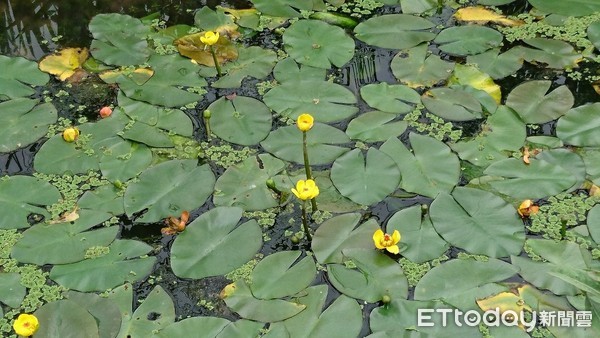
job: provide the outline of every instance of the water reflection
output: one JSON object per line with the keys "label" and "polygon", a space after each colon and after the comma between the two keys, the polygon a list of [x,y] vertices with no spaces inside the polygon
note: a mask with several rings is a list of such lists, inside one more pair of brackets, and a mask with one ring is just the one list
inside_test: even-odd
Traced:
{"label": "water reflection", "polygon": [[165,20],[170,24],[179,23],[192,24],[194,15],[191,11],[206,5],[212,7],[219,5],[240,8],[250,7],[249,2],[244,0],[217,1],[211,0],[102,0],[87,1],[75,0],[3,0],[0,4],[1,22],[0,35],[0,54],[9,55],[19,55],[31,59],[39,59],[50,51],[56,49],[57,43],[53,39],[60,39],[60,46],[84,46],[89,45],[91,38],[87,26],[91,18],[98,13],[118,12],[131,15],[135,17],[142,17],[155,12],[160,12]]}

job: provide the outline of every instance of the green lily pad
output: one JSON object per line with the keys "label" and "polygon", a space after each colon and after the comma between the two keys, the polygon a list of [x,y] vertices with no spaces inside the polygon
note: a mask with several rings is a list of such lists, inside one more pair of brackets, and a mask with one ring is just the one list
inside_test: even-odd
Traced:
{"label": "green lily pad", "polygon": [[391,62],[390,66],[395,78],[413,88],[420,87],[430,87],[448,78],[454,67],[455,63],[442,60],[438,55],[428,55],[428,44],[421,44],[412,48],[402,51],[395,55]]}
{"label": "green lily pad", "polygon": [[145,39],[150,32],[150,28],[142,23],[139,19],[124,14],[112,13],[110,14],[99,14],[93,17],[89,24],[89,29],[94,38],[91,45],[90,50],[93,56],[97,59],[107,64],[122,66],[136,65],[141,64],[147,61],[150,54],[150,50]]}
{"label": "green lily pad", "polygon": [[315,232],[311,245],[313,251],[319,263],[323,264],[330,263],[337,263],[342,264],[344,259],[343,250],[356,248],[371,249],[375,247],[372,239],[374,232],[380,228],[376,221],[372,219],[358,225],[361,217],[359,213],[349,213],[340,215],[330,219],[321,224]]}
{"label": "green lily pad", "polygon": [[451,55],[460,56],[465,56],[479,54],[484,52],[492,48],[499,47],[503,41],[503,36],[500,32],[488,27],[473,25],[468,26],[457,26],[446,28],[439,33],[433,41],[439,45],[440,50]]}
{"label": "green lily pad", "polygon": [[435,0],[392,0],[390,1],[395,3],[399,2],[401,4],[402,12],[406,14],[420,14],[428,11],[437,7],[439,3]]}
{"label": "green lily pad", "polygon": [[408,297],[408,283],[402,269],[398,263],[384,254],[374,249],[347,249],[342,252],[356,267],[350,268],[343,264],[331,264],[327,265],[328,276],[330,281],[335,288],[347,296],[358,299],[364,300],[370,303],[374,303],[382,300],[385,295],[393,299]]}
{"label": "green lily pad", "polygon": [[367,142],[381,142],[386,140],[391,137],[397,137],[405,131],[407,127],[407,121],[391,121],[396,118],[393,114],[377,111],[374,111],[362,114],[350,121],[346,130],[346,134],[351,138],[361,140]]}
{"label": "green lily pad", "polygon": [[558,0],[528,0],[531,5],[544,12],[564,15],[569,16],[580,16],[589,15],[594,13],[600,11],[600,3],[593,0],[570,0],[566,1]]}
{"label": "green lily pad", "polygon": [[327,69],[317,68],[306,65],[296,63],[292,58],[288,57],[279,61],[273,69],[273,75],[278,82],[283,83],[289,82],[291,83],[295,83],[303,81],[313,81],[322,80],[326,78]]}
{"label": "green lily pad", "polygon": [[516,209],[501,198],[489,192],[477,189],[464,187],[456,187],[450,195],[446,193],[440,193],[432,203],[430,209],[430,214],[433,225],[438,233],[448,242],[456,247],[464,249],[471,253],[485,255],[496,258],[519,254],[522,249],[525,239],[525,230],[522,221],[517,214]]}
{"label": "green lily pad", "polygon": [[[148,257],[147,255],[153,248],[142,242],[131,240],[115,240],[109,247],[109,253],[103,256],[63,265],[55,265],[50,272],[50,278],[59,284],[71,289],[84,292],[95,291],[103,291],[121,284],[125,282],[134,282],[145,278],[151,271],[156,261],[156,257]],[[97,271],[104,271],[99,275]],[[142,258],[139,256],[146,256]]]}
{"label": "green lily pad", "polygon": [[54,106],[50,103],[44,103],[37,106],[38,100],[23,98],[19,98],[6,101],[0,103],[0,111],[3,111],[0,115],[0,153],[9,152],[26,146],[33,143],[47,134],[49,126],[57,121],[57,112]]}
{"label": "green lily pad", "polygon": [[[200,279],[205,277],[225,274],[234,270],[250,260],[262,246],[262,231],[254,219],[237,226],[242,214],[243,209],[235,207],[218,207],[203,214],[187,226],[185,231],[178,235],[171,248],[171,265],[174,273],[179,277]],[[199,252],[198,248],[202,248]]]}
{"label": "green lily pad", "polygon": [[213,191],[215,177],[208,165],[197,166],[197,160],[174,160],[161,163],[149,168],[140,174],[139,180],[129,185],[125,193],[125,210],[128,216],[145,209],[149,210],[135,220],[138,222],[156,222],[173,215],[179,215],[185,210],[190,211],[202,205]]}
{"label": "green lily pad", "polygon": [[[426,300],[443,299],[458,295],[467,291],[489,283],[498,282],[502,281],[513,276],[518,272],[518,268],[506,262],[490,257],[488,261],[478,261],[470,259],[456,259],[445,262],[433,268],[423,276],[415,288],[414,297],[417,300]],[[451,288],[445,287],[452,284]],[[469,275],[469,279],[464,277]]]}
{"label": "green lily pad", "polygon": [[254,337],[259,336],[261,331],[264,327],[264,323],[256,322],[242,319],[232,322],[222,318],[214,317],[203,317],[191,317],[172,324],[159,331],[156,337],[161,338],[182,337],[187,335],[191,332],[195,332],[195,337],[200,338]]}
{"label": "green lily pad", "polygon": [[390,85],[384,82],[376,84],[370,84],[365,86],[360,89],[360,94],[364,101],[370,106],[384,112],[399,114],[404,114],[414,110],[414,105],[420,103],[421,99],[419,93],[407,86],[401,85]]}
{"label": "green lily pad", "polygon": [[280,298],[293,295],[307,288],[313,281],[317,273],[315,261],[311,256],[306,256],[302,260],[297,261],[301,254],[299,251],[282,251],[270,255],[266,257],[258,263],[252,272],[250,288],[255,297],[261,299],[271,299]]}
{"label": "green lily pad", "polygon": [[587,32],[589,40],[592,42],[597,49],[600,49],[600,22],[594,22],[588,26]]}
{"label": "green lily pad", "polygon": [[331,170],[331,180],[341,194],[357,203],[365,205],[371,205],[380,202],[388,195],[395,191],[400,181],[400,171],[393,160],[383,152],[375,148],[370,148],[367,153],[366,159],[360,149],[354,149],[344,154],[334,161]]}
{"label": "green lily pad", "polygon": [[421,99],[426,108],[432,113],[445,119],[455,121],[467,121],[482,118],[482,109],[481,104],[473,94],[466,91],[457,86],[447,87],[434,88],[426,92]]}
{"label": "green lily pad", "polygon": [[89,190],[84,193],[78,201],[78,206],[83,210],[87,209],[92,210],[97,214],[103,212],[109,214],[109,217],[124,214],[123,197],[120,190],[113,185],[104,185],[93,190]]}
{"label": "green lily pad", "polygon": [[18,308],[23,300],[27,292],[25,287],[21,283],[21,277],[19,273],[10,273],[2,272],[0,275],[0,282],[3,286],[0,290],[0,302],[12,308]]}
{"label": "green lily pad", "polygon": [[[316,122],[313,127],[307,134],[307,146],[310,165],[320,165],[327,164],[332,162],[341,155],[348,151],[348,148],[340,146],[350,142],[350,138],[342,131],[334,127]],[[302,134],[296,126],[288,126],[279,128],[271,133],[260,145],[267,151],[283,160],[290,161],[300,164],[304,164],[302,146]]]}
{"label": "green lily pad", "polygon": [[98,325],[95,318],[82,306],[71,300],[66,299],[59,300],[45,304],[35,311],[34,315],[38,318],[40,328],[35,334],[36,337],[50,338],[55,337],[74,337],[73,333],[76,332],[77,334],[87,338],[100,338]]}
{"label": "green lily pad", "polygon": [[400,140],[396,138],[392,138],[385,142],[379,149],[389,155],[396,163],[400,169],[402,176],[400,187],[407,191],[434,198],[440,192],[450,192],[458,182],[460,175],[460,166],[457,156],[452,152],[448,146],[432,137],[411,133],[409,137],[413,152],[409,151]]}
{"label": "green lily pad", "polygon": [[576,179],[576,181],[566,192],[571,192],[581,187],[586,179],[586,166],[581,156],[568,149],[549,149],[551,150],[544,151],[537,155],[536,154],[536,159],[545,161],[556,166],[561,167],[570,173],[570,175]]}
{"label": "green lily pad", "polygon": [[301,20],[294,23],[284,31],[283,38],[284,48],[289,55],[299,63],[319,68],[331,68],[332,64],[337,67],[341,67],[353,58],[355,44],[352,38],[348,36],[342,28],[328,24],[322,21],[314,20]]}
{"label": "green lily pad", "polygon": [[29,227],[28,216],[31,214],[38,214],[46,217],[50,216],[43,206],[48,206],[58,202],[61,199],[61,195],[55,187],[45,181],[29,176],[23,176],[20,175],[8,177],[7,179],[0,181],[0,229],[17,229]]}
{"label": "green lily pad", "polygon": [[215,187],[215,193],[213,197],[213,203],[217,206],[232,206],[239,207],[247,211],[262,210],[280,205],[279,200],[267,186],[266,181],[280,172],[286,167],[284,162],[268,154],[261,154],[255,157],[249,157],[240,164],[229,167],[217,180]]}
{"label": "green lily pad", "polygon": [[207,108],[211,113],[210,123],[211,129],[218,137],[232,143],[244,145],[255,145],[264,139],[270,133],[272,122],[272,115],[269,109],[265,104],[258,100],[250,97],[237,96],[231,100],[223,97],[215,101]]}
{"label": "green lily pad", "polygon": [[399,49],[406,49],[414,47],[424,42],[430,41],[434,39],[437,34],[428,31],[436,25],[433,22],[416,16],[404,14],[389,14],[371,18],[361,23],[355,27],[354,32],[356,38],[368,44],[382,48]]}
{"label": "green lily pad", "polygon": [[68,299],[76,303],[90,313],[95,319],[98,325],[99,338],[114,338],[118,333],[121,326],[121,318],[119,309],[114,301],[99,296],[95,294],[87,293],[81,293],[73,291],[69,291],[67,295]]}
{"label": "green lily pad", "polygon": [[[313,177],[317,183],[320,191],[318,198],[318,210],[328,211],[334,213],[343,213],[356,211],[362,209],[362,206],[341,195],[334,185],[330,178],[330,171],[312,171]],[[294,178],[288,177],[290,179],[288,189],[295,187],[295,182],[300,179],[305,179],[305,174],[303,173]]]}
{"label": "green lily pad", "polygon": [[257,10],[265,14],[276,17],[300,17],[300,10],[309,11],[313,9],[313,0],[251,0]]}
{"label": "green lily pad", "polygon": [[415,263],[423,263],[437,258],[447,251],[449,244],[441,238],[434,228],[428,215],[422,219],[422,210],[420,205],[416,205],[399,211],[393,214],[387,222],[386,233],[392,234],[396,229],[401,233],[400,254]]}
{"label": "green lily pad", "polygon": [[590,149],[579,153],[582,157],[584,161],[587,178],[591,180],[595,185],[600,185],[600,150],[594,149]]}
{"label": "green lily pad", "polygon": [[563,85],[558,87],[547,94],[546,94],[552,85],[552,81],[529,81],[521,84],[513,89],[508,95],[506,101],[506,105],[516,111],[525,123],[533,123],[542,124],[559,118],[569,111],[574,103],[574,99],[573,95],[567,86]]}
{"label": "green lily pad", "polygon": [[160,129],[153,126],[148,125],[144,123],[136,121],[127,127],[122,133],[122,137],[129,140],[145,144],[151,147],[158,148],[170,148],[175,147],[169,136],[166,132]]}
{"label": "green lily pad", "polygon": [[516,48],[512,48],[502,54],[499,48],[494,48],[480,54],[474,55],[469,55],[467,58],[467,63],[472,64],[476,64],[479,69],[488,74],[495,79],[500,79],[516,73],[523,65],[523,60],[520,49]]}
{"label": "green lily pad", "polygon": [[[239,88],[242,84],[242,80],[248,77],[262,79],[269,75],[275,65],[277,60],[277,56],[275,52],[271,50],[261,48],[257,46],[251,46],[239,50],[238,58],[222,66],[223,76],[210,85],[215,88]],[[214,74],[216,75],[216,69]]]}
{"label": "green lily pad", "polygon": [[207,6],[204,6],[195,12],[194,18],[194,22],[195,26],[201,29],[206,31],[211,30],[215,31],[222,27],[235,27],[234,20],[233,16],[227,15],[219,5],[215,10],[214,10]]}
{"label": "green lily pad", "polygon": [[136,176],[150,165],[152,161],[152,152],[146,145],[127,141],[119,137],[115,137],[104,140],[98,144],[103,151],[99,161],[99,166],[103,176],[112,182],[119,181],[126,181]]}
{"label": "green lily pad", "polygon": [[519,46],[515,47],[516,51],[520,54],[523,59],[534,64],[542,63],[551,68],[561,69],[566,68],[572,68],[577,67],[578,62],[582,60],[583,56],[578,52],[574,48],[572,45],[566,42],[552,39],[542,38],[534,38],[522,40],[527,44],[535,48],[530,48],[523,46]]}
{"label": "green lily pad", "polygon": [[9,57],[4,55],[0,55],[0,68],[3,70],[0,76],[0,101],[22,97],[27,97],[35,94],[35,90],[30,86],[42,86],[49,81],[49,75],[39,70],[37,63],[21,57]]}
{"label": "green lily pad", "polygon": [[570,110],[562,117],[558,121],[556,128],[556,135],[564,142],[571,145],[583,147],[596,147],[600,146],[600,136],[597,127],[600,127],[600,103],[591,103],[574,108]]}

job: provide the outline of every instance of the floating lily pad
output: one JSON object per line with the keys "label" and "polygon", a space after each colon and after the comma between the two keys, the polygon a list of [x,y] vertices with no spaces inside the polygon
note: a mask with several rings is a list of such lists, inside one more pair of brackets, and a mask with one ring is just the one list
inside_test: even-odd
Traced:
{"label": "floating lily pad", "polygon": [[242,80],[248,77],[259,79],[265,78],[272,70],[277,60],[277,56],[275,52],[271,50],[261,48],[257,46],[252,46],[238,50],[238,58],[223,65],[222,68],[224,75],[210,85],[215,88],[239,88],[242,84]]}
{"label": "floating lily pad", "polygon": [[422,101],[426,108],[432,113],[448,120],[457,121],[467,121],[482,118],[482,108],[480,103],[474,95],[456,86],[451,88],[447,87],[434,88],[426,92],[422,97]]}
{"label": "floating lily pad", "polygon": [[[215,65],[214,59],[210,48],[201,40],[204,36],[205,32],[200,32],[184,36],[174,41],[180,54],[191,59],[197,64],[207,66],[214,67]],[[229,61],[236,59],[239,55],[238,50],[231,40],[225,36],[220,36],[216,43],[212,47],[219,64],[223,64]]]}
{"label": "floating lily pad", "polygon": [[383,152],[375,148],[370,148],[367,153],[366,158],[360,149],[355,149],[350,151],[336,159],[331,168],[331,179],[334,184],[341,194],[347,197],[357,203],[365,205],[371,205],[381,201],[388,195],[395,191],[400,181],[400,171],[393,160]]}
{"label": "floating lily pad", "polygon": [[215,101],[207,108],[211,113],[210,123],[211,129],[218,137],[232,143],[244,145],[255,145],[265,138],[269,133],[271,129],[272,119],[272,115],[268,107],[260,101],[250,97],[237,96],[231,100],[223,97]]}
{"label": "floating lily pad", "polygon": [[384,82],[376,84],[370,84],[365,86],[360,89],[361,96],[369,106],[384,112],[400,114],[408,113],[414,109],[414,105],[420,103],[421,101],[419,93],[407,86],[401,85],[390,85]]}
{"label": "floating lily pad", "polygon": [[239,337],[251,337],[260,336],[260,331],[264,328],[264,323],[256,322],[242,319],[232,322],[222,318],[201,316],[203,317],[193,317],[182,320],[172,324],[159,331],[156,337],[160,338],[183,337],[191,332],[195,332],[195,337],[200,338],[216,338]]}
{"label": "floating lily pad", "polygon": [[564,85],[560,86],[548,93],[552,83],[551,81],[529,81],[521,84],[513,89],[508,95],[506,101],[506,105],[516,111],[525,123],[533,123],[542,124],[557,119],[566,113],[574,105],[574,97],[568,87]]}
{"label": "floating lily pad", "polygon": [[589,15],[594,13],[600,11],[600,3],[593,0],[571,0],[567,1],[557,0],[529,0],[530,4],[536,8],[544,12],[559,14],[569,16],[580,16]]}
{"label": "floating lily pad", "polygon": [[354,42],[352,38],[348,36],[342,28],[330,25],[322,21],[312,20],[301,20],[294,23],[286,29],[283,38],[284,47],[287,53],[299,63],[315,67],[329,69],[333,63],[334,66],[341,67],[353,58],[354,52]]}
{"label": "floating lily pad", "polygon": [[130,99],[121,92],[119,92],[118,97],[119,107],[123,109],[124,113],[133,120],[143,123],[155,128],[183,136],[190,137],[193,135],[194,126],[189,116],[181,110],[166,108],[149,104],[145,102]]}
{"label": "floating lily pad", "polygon": [[[488,109],[491,113],[495,112],[498,104],[500,104],[502,97],[501,89],[499,85],[495,83],[489,75],[483,72],[473,65],[466,65],[457,64],[454,69],[452,76],[449,80],[447,84],[452,85],[456,84],[466,86],[470,89],[474,89],[478,91],[483,91],[493,98],[495,105],[491,106],[492,108]],[[470,90],[466,90],[467,92],[471,92]]]}
{"label": "floating lily pad", "polygon": [[391,137],[397,137],[405,131],[407,127],[407,121],[391,121],[396,118],[393,114],[377,111],[365,113],[353,119],[348,125],[346,132],[350,138],[361,140],[367,142],[381,142],[386,140]]}
{"label": "floating lily pad", "polygon": [[252,0],[252,2],[258,11],[265,14],[276,17],[300,17],[300,10],[309,11],[313,9],[313,0]]}
{"label": "floating lily pad", "polygon": [[307,256],[298,261],[301,254],[299,251],[282,251],[270,255],[261,260],[252,271],[250,289],[255,297],[261,299],[271,299],[280,298],[293,295],[307,288],[313,281],[317,272],[313,256]]}
{"label": "floating lily pad", "polygon": [[556,127],[556,135],[564,142],[571,145],[583,147],[596,147],[600,146],[600,135],[597,128],[600,127],[600,103],[591,103],[574,108],[570,110],[562,117],[559,120]]}
{"label": "floating lily pad", "polygon": [[515,47],[516,51],[520,54],[523,59],[535,64],[544,63],[547,67],[560,69],[565,68],[574,68],[584,58],[580,53],[576,51],[572,45],[566,42],[552,39],[542,38],[533,38],[531,39],[525,39],[524,42],[535,48],[530,48],[522,46]]}
{"label": "floating lily pad", "polygon": [[512,48],[501,54],[499,48],[495,48],[476,55],[471,55],[467,57],[467,62],[471,64],[475,64],[483,71],[495,79],[501,79],[517,72],[523,65],[523,60],[520,49],[516,48]]}
{"label": "floating lily pad", "polygon": [[28,216],[32,214],[37,214],[46,217],[50,217],[44,206],[48,206],[58,202],[61,198],[61,195],[55,187],[48,183],[30,176],[20,176],[11,176],[4,180],[0,181],[0,229],[16,229],[29,227]]}
{"label": "floating lily pad", "polygon": [[[95,291],[103,291],[121,284],[125,282],[134,282],[145,278],[151,271],[157,259],[146,255],[152,250],[152,247],[140,241],[128,240],[115,240],[109,247],[109,253],[103,256],[65,265],[55,265],[50,272],[50,278],[60,284],[67,288],[84,292]],[[97,271],[104,271],[99,275]]]}
{"label": "floating lily pad", "polygon": [[410,133],[409,138],[413,151],[409,151],[400,140],[396,138],[392,138],[387,141],[380,147],[381,151],[389,155],[396,163],[400,169],[402,176],[400,187],[406,191],[416,193],[433,198],[440,192],[450,192],[458,182],[460,174],[460,168],[458,158],[450,149],[447,145],[431,137]]}
{"label": "floating lily pad", "polygon": [[296,63],[292,58],[288,57],[278,62],[273,70],[273,75],[278,82],[283,83],[289,82],[291,83],[295,83],[303,81],[311,81],[324,80],[326,77],[326,69],[312,67],[310,66]]}
{"label": "floating lily pad", "polygon": [[491,48],[500,47],[504,36],[499,32],[491,28],[481,26],[471,25],[469,26],[457,26],[444,29],[436,36],[434,42],[438,44],[440,50],[451,55],[464,56],[479,54],[484,52]]}
{"label": "floating lily pad", "polygon": [[12,308],[18,308],[21,304],[27,292],[25,286],[21,285],[21,277],[19,273],[12,273],[2,272],[0,275],[0,282],[3,286],[0,290],[0,302]]}
{"label": "floating lily pad", "polygon": [[70,337],[74,332],[85,337],[94,338],[100,338],[98,329],[98,325],[95,318],[82,306],[73,301],[65,299],[48,303],[37,309],[34,315],[38,318],[40,329],[35,333],[36,337],[50,338],[55,337]]}
{"label": "floating lily pad", "polygon": [[447,241],[451,244],[475,254],[482,254],[492,257],[506,257],[510,255],[515,255],[521,252],[525,239],[525,228],[514,207],[496,195],[482,190],[464,187],[456,187],[450,195],[446,193],[440,193],[432,203],[430,209],[431,220],[437,232]]}
{"label": "floating lily pad", "polygon": [[150,50],[145,39],[150,32],[150,28],[142,23],[139,19],[127,15],[115,13],[109,14],[99,14],[93,17],[89,25],[89,29],[94,38],[91,45],[90,50],[94,58],[98,59],[107,64],[122,66],[135,65],[141,64],[147,61],[150,54]]}
{"label": "floating lily pad", "polygon": [[34,62],[21,57],[9,57],[4,55],[0,55],[0,67],[3,71],[0,75],[0,100],[12,99],[20,97],[26,97],[34,94],[35,90],[29,85],[37,86],[41,86],[45,84],[49,81],[49,76],[38,69],[38,65]]}
{"label": "floating lily pad", "polygon": [[113,137],[105,140],[99,143],[99,147],[103,150],[99,160],[99,166],[103,176],[112,182],[119,181],[126,181],[136,176],[150,165],[152,161],[152,153],[146,145],[127,141],[119,137]]}
{"label": "floating lily pad", "polygon": [[586,166],[581,156],[569,149],[551,149],[542,152],[536,156],[536,159],[545,161],[556,166],[561,167],[570,173],[571,176],[576,179],[576,182],[566,191],[571,192],[581,187],[586,179]]}
{"label": "floating lily pad", "polygon": [[56,76],[62,81],[64,81],[75,74],[78,69],[80,69],[88,57],[89,54],[87,48],[65,48],[43,58],[39,64],[39,69],[43,71]]}
{"label": "floating lily pad", "polygon": [[596,49],[600,49],[600,22],[594,22],[588,26],[587,32],[589,40],[593,43],[596,48]]}
{"label": "floating lily pad", "polygon": [[7,101],[0,102],[0,140],[0,153],[9,152],[33,143],[42,137],[46,135],[49,126],[57,121],[57,112],[54,106],[50,103],[43,103],[37,106],[38,100],[23,98],[18,98]]}
{"label": "floating lily pad", "polygon": [[72,291],[67,292],[67,298],[82,307],[94,317],[98,325],[99,338],[115,338],[119,331],[121,326],[121,318],[119,309],[117,305],[114,301],[104,298],[92,293],[83,293]]}
{"label": "floating lily pad", "polygon": [[438,55],[428,55],[428,44],[421,44],[412,48],[400,52],[394,56],[390,65],[392,72],[397,79],[402,82],[413,88],[422,87],[430,87],[448,78],[454,67],[455,63],[442,60]]}
{"label": "floating lily pad", "polygon": [[171,263],[173,271],[178,277],[199,279],[205,277],[225,274],[234,270],[250,260],[262,246],[262,231],[254,219],[237,226],[242,214],[243,209],[235,207],[218,207],[203,214],[187,226],[185,231],[177,236],[171,249]]}
{"label": "floating lily pad", "polygon": [[404,14],[389,14],[371,18],[361,23],[355,27],[354,31],[356,38],[370,45],[384,48],[397,49],[407,49],[418,45],[423,42],[434,40],[436,34],[428,31],[436,25],[428,20],[416,16]]}
{"label": "floating lily pad", "polygon": [[78,201],[78,205],[81,209],[86,210],[84,209],[92,210],[96,213],[104,212],[112,216],[120,215],[125,213],[123,203],[123,197],[120,190],[113,185],[104,185],[93,190],[89,190],[84,193]]}
{"label": "floating lily pad", "polygon": [[[321,165],[330,163],[344,153],[348,151],[348,148],[341,146],[351,141],[350,138],[342,131],[334,127],[316,122],[313,127],[307,134],[307,143],[310,165]],[[261,144],[264,149],[274,155],[284,160],[295,162],[299,164],[303,164],[302,139],[302,134],[296,126],[289,126],[279,128],[271,133]]]}
{"label": "floating lily pad", "polygon": [[587,175],[588,179],[590,179],[595,185],[600,185],[600,151],[593,149],[589,149],[591,150],[586,150],[580,153],[583,159],[585,164],[585,168]]}
{"label": "floating lily pad", "polygon": [[185,210],[190,211],[202,205],[211,194],[214,186],[215,178],[208,165],[197,166],[197,160],[174,160],[162,163],[149,168],[140,174],[139,180],[129,185],[125,193],[125,212],[130,216],[137,212],[148,209],[143,215],[135,220],[139,222],[155,222],[174,215],[179,215]]}
{"label": "floating lily pad", "polygon": [[283,170],[285,166],[284,162],[268,154],[261,154],[255,157],[249,157],[240,164],[229,167],[218,179],[215,185],[215,193],[213,199],[213,203],[217,206],[232,206],[239,207],[247,211],[261,210],[277,206],[279,203],[278,199],[266,185],[266,181]]}

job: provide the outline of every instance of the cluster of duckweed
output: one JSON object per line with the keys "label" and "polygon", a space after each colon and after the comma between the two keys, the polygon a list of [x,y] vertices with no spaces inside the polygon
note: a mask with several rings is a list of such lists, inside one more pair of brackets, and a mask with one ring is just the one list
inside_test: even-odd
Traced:
{"label": "cluster of duckweed", "polygon": [[489,257],[484,255],[468,254],[470,253],[463,252],[459,252],[457,256],[458,259],[465,260],[470,260],[470,259],[481,262],[487,262],[489,261]]}
{"label": "cluster of duckweed", "polygon": [[256,83],[256,88],[259,95],[263,96],[268,91],[278,86],[279,84],[277,80],[273,79],[274,80],[267,80],[260,82]]}
{"label": "cluster of duckweed", "polygon": [[254,268],[260,261],[265,255],[259,253],[252,259],[240,267],[226,274],[225,278],[233,282],[242,279],[248,284],[252,282],[250,276]]}
{"label": "cluster of duckweed", "polygon": [[531,216],[531,225],[527,226],[531,232],[541,234],[544,238],[557,240],[566,239],[575,241],[575,235],[566,230],[586,221],[586,214],[594,205],[600,201],[599,197],[589,196],[584,193],[573,194],[569,193],[562,193],[548,198],[547,203],[540,206],[539,212]]}
{"label": "cluster of duckweed", "polygon": [[441,118],[428,112],[423,114],[424,105],[418,104],[413,111],[404,116],[403,120],[407,122],[409,127],[413,128],[418,132],[433,137],[440,141],[448,139],[454,142],[458,141],[462,135],[462,130],[455,128],[451,122],[447,122]]}
{"label": "cluster of duckweed", "polygon": [[213,302],[203,299],[202,299],[198,301],[197,306],[199,306],[204,308],[210,311],[214,311],[215,310],[215,306]]}
{"label": "cluster of duckweed", "polygon": [[[275,219],[277,216],[278,207],[269,208],[268,209],[249,212],[244,212],[243,217],[255,219],[260,226],[265,230],[270,228],[275,225]],[[263,241],[269,241],[271,238],[267,233],[263,232]]]}
{"label": "cluster of duckweed", "polygon": [[93,259],[101,257],[106,255],[110,252],[110,248],[106,246],[92,246],[86,250],[84,257],[86,259]]}
{"label": "cluster of duckweed", "polygon": [[[163,44],[159,38],[151,35],[147,38],[150,40],[150,44],[154,50],[155,53],[159,55],[168,55],[178,53],[177,48],[171,43]],[[155,19],[151,21],[151,27],[157,31],[158,31],[167,27],[165,20]]]}
{"label": "cluster of duckweed", "polygon": [[352,1],[347,1],[337,8],[333,6],[328,6],[328,10],[334,11],[338,11],[349,15],[353,17],[359,18],[373,14],[373,11],[377,9],[384,6],[384,4],[378,1],[374,0],[350,0]]}
{"label": "cluster of duckweed", "polygon": [[542,257],[534,252],[534,251],[529,244],[529,241],[526,241],[524,245],[524,250],[527,255],[534,261],[539,262],[545,262],[546,260]]}
{"label": "cluster of duckweed", "polygon": [[420,263],[415,263],[404,257],[399,260],[399,263],[407,278],[410,287],[415,287],[423,276],[433,267],[440,265],[444,261],[449,259],[449,257],[443,254],[442,256],[431,261],[426,262],[419,264]]}
{"label": "cluster of duckweed", "polygon": [[153,154],[157,157],[161,159],[167,160],[182,159],[197,159],[201,157],[203,152],[200,144],[196,141],[190,138],[185,137],[176,135],[169,136],[175,147],[169,148],[151,148]]}
{"label": "cluster of duckweed", "polygon": [[66,129],[72,126],[72,121],[68,119],[63,117],[59,117],[56,123],[49,126],[48,131],[46,135],[47,139],[53,136],[58,133],[60,133]]}
{"label": "cluster of duckweed", "polygon": [[538,18],[528,13],[517,15],[517,17],[526,23],[522,25],[509,27],[498,27],[499,30],[509,42],[540,37],[561,40],[570,43],[583,50],[592,51],[594,47],[587,37],[587,29],[589,25],[600,20],[600,13],[595,13],[587,16],[575,17],[566,17],[560,26],[551,24],[546,21],[539,21]]}
{"label": "cluster of duckweed", "polygon": [[212,144],[208,142],[201,142],[200,147],[203,151],[203,155],[206,159],[215,164],[224,168],[226,168],[239,163],[258,152],[254,149],[248,147],[244,147],[240,149],[235,149],[232,145],[220,140],[216,140],[216,144]]}
{"label": "cluster of duckweed", "polygon": [[86,174],[71,175],[65,174],[64,175],[50,174],[34,173],[35,177],[48,182],[57,188],[62,195],[62,199],[56,203],[47,207],[52,219],[58,219],[62,213],[71,211],[75,209],[78,198],[86,191],[104,185],[109,184],[109,182],[101,177],[100,173],[94,171],[90,171]]}
{"label": "cluster of duckweed", "polygon": [[313,213],[312,214],[312,218],[315,224],[316,223],[318,225],[322,224],[325,221],[331,218],[333,215],[331,212],[322,210],[318,210]]}

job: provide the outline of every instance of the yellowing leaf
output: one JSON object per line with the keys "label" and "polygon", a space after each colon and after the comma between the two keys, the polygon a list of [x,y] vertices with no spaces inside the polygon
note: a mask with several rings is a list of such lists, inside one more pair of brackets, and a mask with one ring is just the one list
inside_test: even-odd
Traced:
{"label": "yellowing leaf", "polygon": [[124,78],[129,78],[138,85],[142,85],[148,81],[154,74],[153,70],[149,68],[139,68],[132,71],[128,69],[114,70],[110,70],[102,73],[100,76],[101,79],[108,83],[115,83],[120,82],[124,80]]}
{"label": "yellowing leaf", "polygon": [[39,69],[50,74],[57,76],[62,82],[73,75],[77,69],[79,69],[88,57],[88,48],[66,48],[44,58],[39,62]]}
{"label": "yellowing leaf", "polygon": [[501,292],[501,293],[491,296],[487,298],[481,299],[476,300],[479,307],[484,311],[493,310],[498,308],[500,313],[502,313],[510,310],[519,313],[525,310],[531,311],[531,309],[524,301],[521,297],[511,292]]}
{"label": "yellowing leaf", "polygon": [[522,25],[524,22],[520,20],[509,19],[502,15],[482,7],[466,7],[458,10],[454,15],[457,20],[471,22],[479,24],[485,24],[489,22],[492,22],[506,26],[513,26]]}
{"label": "yellowing leaf", "polygon": [[76,205],[75,207],[72,211],[63,213],[58,220],[52,220],[47,223],[51,224],[56,224],[61,223],[72,222],[78,219],[79,218],[78,209],[79,209]]}
{"label": "yellowing leaf", "polygon": [[502,95],[500,86],[495,83],[491,77],[474,66],[465,66],[457,64],[454,69],[453,74],[449,81],[449,84],[455,84],[468,85],[476,89],[482,90],[486,92],[494,99],[497,104],[500,104]]}
{"label": "yellowing leaf", "polygon": [[[185,36],[175,40],[174,44],[176,45],[180,54],[194,60],[199,64],[210,66],[214,66],[214,62],[209,47],[200,41],[200,37],[205,34],[202,32]],[[221,64],[227,61],[236,59],[238,56],[237,50],[230,40],[222,36],[213,46],[218,62]]]}

